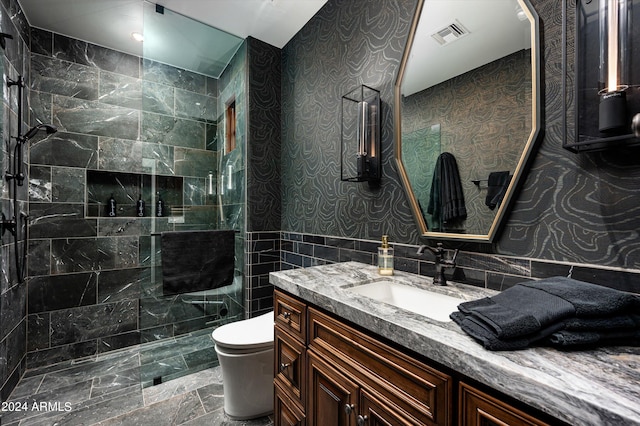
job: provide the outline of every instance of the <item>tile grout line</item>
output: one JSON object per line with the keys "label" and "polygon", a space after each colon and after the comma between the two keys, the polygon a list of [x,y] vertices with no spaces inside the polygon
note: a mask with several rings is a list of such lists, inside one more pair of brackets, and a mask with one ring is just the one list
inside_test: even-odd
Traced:
{"label": "tile grout line", "polygon": [[200,392],[198,392],[199,387],[198,389],[193,390],[196,394],[203,410],[203,415],[201,416],[195,417],[194,419],[190,419],[189,421],[194,420],[207,415],[209,413],[206,408],[203,402],[201,397]]}

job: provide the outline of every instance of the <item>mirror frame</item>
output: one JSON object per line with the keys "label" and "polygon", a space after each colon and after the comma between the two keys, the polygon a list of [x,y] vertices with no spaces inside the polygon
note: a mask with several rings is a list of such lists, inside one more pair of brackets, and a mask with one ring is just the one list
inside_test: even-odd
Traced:
{"label": "mirror frame", "polygon": [[540,29],[539,17],[529,0],[518,0],[531,23],[532,89],[532,128],[519,160],[513,172],[513,176],[502,201],[497,209],[495,218],[487,234],[464,234],[429,231],[428,227],[412,188],[406,170],[402,161],[402,132],[401,123],[402,117],[401,103],[402,97],[401,90],[402,82],[425,1],[419,0],[415,12],[395,84],[395,110],[394,114],[395,130],[395,157],[399,175],[421,235],[428,238],[486,242],[492,242],[496,237],[503,226],[508,213],[515,199],[516,190],[520,187],[526,169],[531,158],[542,126],[541,111],[541,88]]}

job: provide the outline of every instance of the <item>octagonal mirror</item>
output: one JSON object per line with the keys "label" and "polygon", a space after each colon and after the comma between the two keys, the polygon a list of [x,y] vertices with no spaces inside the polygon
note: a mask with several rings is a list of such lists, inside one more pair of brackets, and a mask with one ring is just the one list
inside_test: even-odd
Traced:
{"label": "octagonal mirror", "polygon": [[482,241],[491,242],[500,230],[533,150],[540,127],[540,95],[539,24],[538,15],[527,0],[419,0],[395,88],[396,159],[400,175],[419,229],[424,237]]}

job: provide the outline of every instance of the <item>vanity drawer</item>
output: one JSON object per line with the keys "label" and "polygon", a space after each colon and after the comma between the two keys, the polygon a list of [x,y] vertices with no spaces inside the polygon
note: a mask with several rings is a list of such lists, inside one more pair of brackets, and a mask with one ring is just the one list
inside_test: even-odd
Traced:
{"label": "vanity drawer", "polygon": [[300,339],[303,344],[306,340],[306,308],[305,304],[275,289],[274,294],[274,313],[275,323],[284,330]]}
{"label": "vanity drawer", "polygon": [[277,380],[274,386],[274,426],[306,426],[306,420],[303,410],[295,403],[290,400],[287,393],[279,386]]}
{"label": "vanity drawer", "polygon": [[532,426],[548,426],[548,424],[529,415],[492,396],[485,393],[465,383],[461,382],[459,386],[460,409],[459,416],[461,425],[468,426],[494,426],[509,425]]}
{"label": "vanity drawer", "polygon": [[275,381],[280,382],[283,389],[286,390],[290,398],[303,406],[306,386],[304,360],[305,362],[305,346],[300,342],[292,337],[287,333],[276,326],[274,340],[275,345],[274,370]]}
{"label": "vanity drawer", "polygon": [[453,378],[363,333],[310,307],[308,314],[309,328],[309,349],[321,354],[324,360],[343,371],[364,387],[377,390],[383,398],[393,405],[395,410],[411,420],[416,424],[429,424],[448,425],[452,422]]}

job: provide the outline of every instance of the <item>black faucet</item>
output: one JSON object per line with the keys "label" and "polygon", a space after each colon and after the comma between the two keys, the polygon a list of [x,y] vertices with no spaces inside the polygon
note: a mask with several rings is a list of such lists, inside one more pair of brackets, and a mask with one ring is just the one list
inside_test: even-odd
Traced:
{"label": "black faucet", "polygon": [[442,286],[447,286],[446,278],[444,272],[446,268],[455,268],[456,266],[455,261],[458,254],[458,249],[456,249],[452,258],[448,260],[444,258],[446,252],[443,248],[441,243],[437,243],[437,247],[433,248],[426,245],[423,245],[418,248],[417,254],[423,254],[425,249],[429,250],[434,254],[435,258],[435,262],[436,272],[433,281],[434,284]]}

